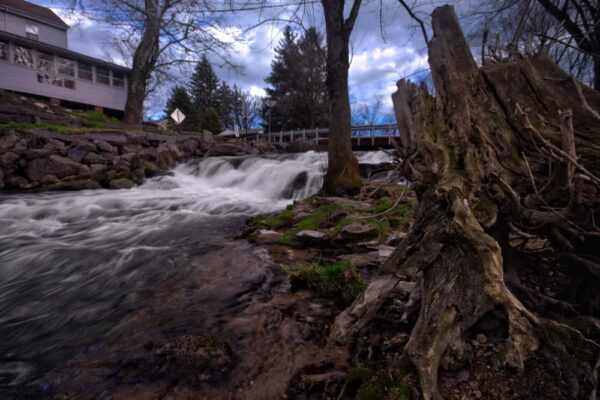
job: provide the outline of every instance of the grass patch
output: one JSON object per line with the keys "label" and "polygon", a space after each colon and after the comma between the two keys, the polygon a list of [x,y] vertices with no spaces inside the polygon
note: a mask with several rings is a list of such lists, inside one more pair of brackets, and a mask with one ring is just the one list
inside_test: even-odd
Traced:
{"label": "grass patch", "polygon": [[110,120],[108,116],[101,112],[97,112],[92,110],[86,110],[88,111],[83,111],[74,113],[75,115],[76,116],[82,119],[92,122],[102,123],[106,123]]}
{"label": "grass patch", "polygon": [[309,288],[327,297],[334,299],[338,306],[344,307],[350,304],[356,297],[365,288],[365,284],[349,260],[344,260],[339,262],[330,264],[321,264],[317,262],[302,266],[296,267],[284,267],[284,268],[293,286]]}
{"label": "grass patch", "polygon": [[314,210],[312,215],[305,218],[300,221],[283,235],[282,242],[289,245],[294,244],[295,237],[300,231],[310,229],[317,229],[322,226],[326,222],[328,222],[333,214],[341,208],[337,203],[329,203],[331,204],[324,205]]}
{"label": "grass patch", "polygon": [[43,123],[35,124],[37,123],[15,122],[4,123],[0,124],[0,129],[46,129],[53,132],[58,133],[70,133],[72,130],[72,128],[67,126],[53,124]]}

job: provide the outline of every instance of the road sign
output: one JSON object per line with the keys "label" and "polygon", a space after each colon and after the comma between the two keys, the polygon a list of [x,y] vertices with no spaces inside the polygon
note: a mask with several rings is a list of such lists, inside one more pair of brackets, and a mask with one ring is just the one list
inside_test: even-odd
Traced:
{"label": "road sign", "polygon": [[177,108],[170,114],[170,118],[178,125],[182,123],[185,120],[186,116]]}

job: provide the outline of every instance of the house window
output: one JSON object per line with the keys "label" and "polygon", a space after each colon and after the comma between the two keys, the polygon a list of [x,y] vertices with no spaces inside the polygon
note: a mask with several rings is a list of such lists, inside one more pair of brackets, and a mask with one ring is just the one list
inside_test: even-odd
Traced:
{"label": "house window", "polygon": [[53,55],[54,54],[37,51],[37,68],[41,70],[48,71],[54,71],[54,59]]}
{"label": "house window", "polygon": [[96,67],[96,82],[101,84],[110,85],[110,73],[109,69],[101,67]]}
{"label": "house window", "polygon": [[27,25],[26,28],[26,37],[30,39],[37,40],[39,40],[39,34],[38,27],[34,25]]}
{"label": "house window", "polygon": [[30,48],[19,46],[15,46],[14,62],[17,64],[27,66],[33,68],[34,66],[32,51]]}
{"label": "house window", "polygon": [[58,72],[60,74],[65,75],[73,77],[75,76],[75,62],[72,60],[60,57],[57,58]]}
{"label": "house window", "polygon": [[114,71],[113,69],[113,78],[112,83],[113,81],[113,86],[119,88],[124,88],[125,84],[124,79],[125,81],[125,76],[123,72],[119,71]]}
{"label": "house window", "polygon": [[65,78],[60,77],[52,74],[46,73],[38,73],[37,76],[38,82],[40,83],[57,86],[58,87],[62,87],[75,90],[76,86],[75,81],[71,79]]}
{"label": "house window", "polygon": [[9,59],[9,47],[8,43],[2,42],[0,42],[0,60],[3,60],[8,61]]}
{"label": "house window", "polygon": [[92,66],[93,65],[80,62],[78,62],[78,78],[82,80],[92,81],[93,79]]}

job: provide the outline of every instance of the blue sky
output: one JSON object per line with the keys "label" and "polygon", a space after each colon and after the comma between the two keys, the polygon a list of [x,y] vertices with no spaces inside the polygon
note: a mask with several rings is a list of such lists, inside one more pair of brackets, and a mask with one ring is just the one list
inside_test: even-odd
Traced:
{"label": "blue sky", "polygon": [[[420,33],[408,17],[397,0],[382,0],[383,8],[381,13],[379,0],[364,0],[352,37],[352,54],[349,85],[353,100],[358,103],[370,103],[378,96],[383,96],[385,112],[391,113],[391,94],[395,89],[395,83],[399,78],[408,76],[415,80],[426,75],[427,63],[426,48]],[[243,40],[234,44],[229,56],[232,61],[244,67],[241,72],[226,68],[217,68],[217,73],[221,79],[250,91],[258,96],[264,94],[265,78],[269,73],[275,47],[281,36],[283,24],[265,24],[251,30],[247,28],[266,18],[269,11],[263,11],[260,16],[256,11],[227,14],[220,25],[221,29],[239,35]],[[72,50],[125,65],[129,63],[108,42],[114,38],[114,29],[102,23],[92,20],[85,15],[68,13],[59,6],[60,0],[28,0],[35,3],[53,8],[71,27],[69,34],[69,46]],[[161,111],[172,84],[177,83],[186,83],[189,73],[178,73],[174,82],[167,83],[148,100],[148,113],[153,114]],[[307,15],[304,25],[314,25],[324,32],[320,6],[316,6]],[[420,1],[419,14],[425,18],[439,1]],[[277,15],[285,17],[289,10],[277,8]]]}

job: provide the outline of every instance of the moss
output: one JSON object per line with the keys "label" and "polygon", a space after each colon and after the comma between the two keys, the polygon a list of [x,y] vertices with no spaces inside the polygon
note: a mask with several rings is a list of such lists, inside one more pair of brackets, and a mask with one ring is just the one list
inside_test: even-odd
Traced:
{"label": "moss", "polygon": [[268,216],[269,217],[264,218],[264,222],[268,227],[272,229],[276,229],[291,225],[293,218],[293,211],[291,207],[289,207],[284,210],[276,214]]}
{"label": "moss", "polygon": [[335,263],[322,265],[316,262],[307,265],[296,267],[283,267],[294,287],[305,287],[314,290],[326,297],[333,298],[338,306],[344,307],[350,304],[365,287],[363,280],[357,275],[354,267],[349,260],[345,260]]}
{"label": "moss", "polygon": [[303,219],[290,229],[283,234],[282,242],[289,245],[294,244],[295,237],[300,231],[310,229],[317,229],[322,226],[325,222],[330,220],[333,214],[341,208],[337,203],[329,203],[331,204],[324,205],[314,210],[313,214]]}
{"label": "moss", "polygon": [[380,375],[362,384],[359,389],[355,398],[357,400],[409,400],[408,392],[404,383],[399,379],[392,379],[388,371],[380,371]]}
{"label": "moss", "polygon": [[349,370],[347,378],[348,384],[357,387],[366,382],[370,380],[374,375],[374,373],[372,369],[364,367],[356,367]]}

